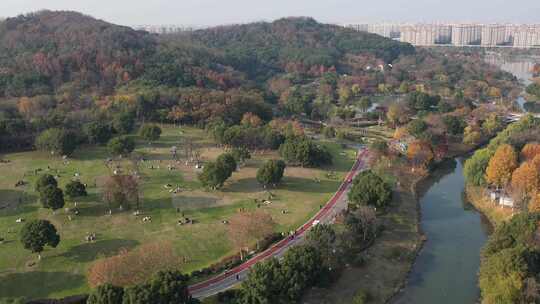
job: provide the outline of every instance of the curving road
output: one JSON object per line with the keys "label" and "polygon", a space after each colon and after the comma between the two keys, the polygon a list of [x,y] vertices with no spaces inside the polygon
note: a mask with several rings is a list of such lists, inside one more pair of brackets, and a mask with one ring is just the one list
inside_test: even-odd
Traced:
{"label": "curving road", "polygon": [[201,299],[211,296],[228,289],[239,283],[246,278],[249,271],[252,266],[259,262],[272,257],[280,258],[285,253],[287,249],[302,241],[307,231],[316,223],[330,223],[335,219],[336,215],[347,208],[347,194],[349,190],[352,179],[360,172],[365,169],[369,155],[367,149],[360,149],[355,163],[334,195],[318,213],[298,229],[295,238],[286,238],[273,245],[266,250],[256,255],[242,264],[221,274],[202,282],[189,286],[189,290],[193,297]]}

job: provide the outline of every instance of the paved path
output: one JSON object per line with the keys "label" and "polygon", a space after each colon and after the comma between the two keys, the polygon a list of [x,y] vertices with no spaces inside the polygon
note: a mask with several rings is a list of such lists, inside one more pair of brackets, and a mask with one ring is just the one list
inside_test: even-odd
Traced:
{"label": "paved path", "polygon": [[239,283],[246,278],[251,267],[257,263],[272,257],[280,258],[285,253],[288,248],[297,244],[303,240],[307,231],[313,226],[315,221],[322,223],[331,223],[335,219],[336,215],[347,208],[347,193],[350,188],[351,181],[356,175],[364,169],[367,162],[368,154],[367,149],[362,149],[358,151],[358,157],[355,163],[334,195],[318,213],[306,223],[298,229],[295,238],[288,237],[282,240],[238,266],[226,272],[202,282],[189,286],[190,293],[196,298],[202,299],[226,290]]}

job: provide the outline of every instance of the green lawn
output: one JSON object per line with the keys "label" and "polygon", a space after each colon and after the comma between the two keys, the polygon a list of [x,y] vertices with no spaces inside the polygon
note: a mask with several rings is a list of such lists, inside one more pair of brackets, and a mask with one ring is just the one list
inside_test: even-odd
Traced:
{"label": "green lawn", "polygon": [[[202,130],[165,126],[161,139],[150,146],[147,142],[139,141],[135,152],[149,160],[140,165],[142,180],[140,186],[144,215],[152,216],[152,222],[144,223],[128,211],[115,211],[112,216],[107,215],[108,206],[101,201],[100,187],[102,178],[111,174],[105,164],[108,153],[105,147],[84,147],[78,150],[66,164],[59,158],[40,152],[28,152],[8,154],[2,157],[12,162],[0,165],[0,236],[7,240],[0,247],[0,297],[25,297],[30,298],[57,297],[88,292],[85,276],[88,266],[98,258],[116,254],[122,248],[132,249],[144,243],[162,240],[172,241],[177,255],[189,259],[182,267],[182,271],[189,272],[216,262],[225,256],[234,253],[221,220],[231,217],[241,206],[249,209],[256,208],[253,198],[266,198],[266,194],[255,180],[256,169],[266,159],[279,157],[275,152],[254,155],[241,169],[234,173],[221,191],[204,191],[197,180],[195,167],[176,164],[177,170],[166,170],[167,164],[173,164],[169,151],[172,145],[181,146],[187,137],[192,138],[201,149],[203,161],[211,160],[224,151],[215,146]],[[341,179],[353,163],[355,151],[341,148],[336,142],[325,142],[334,156],[334,165],[324,169],[287,168],[283,182],[278,188],[271,191],[277,196],[271,205],[263,207],[278,224],[276,230],[287,231],[300,225],[313,215],[338,187]],[[33,185],[38,175],[46,172],[49,165],[54,176],[59,171],[59,183],[62,188],[78,171],[81,175],[81,181],[89,185],[89,196],[78,201],[79,214],[70,221],[65,210],[58,210],[55,215],[49,210],[40,208]],[[37,261],[36,256],[23,248],[18,239],[18,234],[23,224],[15,223],[17,218],[31,219],[38,218],[50,220],[59,230],[61,241],[58,247],[53,249],[47,248],[41,261]],[[195,225],[177,226],[177,208],[183,209],[185,216],[196,219]],[[179,184],[183,191],[174,197],[163,186],[168,183],[174,185]],[[97,233],[97,242],[87,244],[83,239],[89,231]],[[117,160],[118,164],[126,171],[132,166],[130,160]],[[27,185],[15,189],[15,183],[19,180],[27,181]],[[326,173],[330,170],[336,171],[337,178],[327,178]],[[37,175],[33,174],[38,167],[44,170]],[[73,207],[73,201],[67,201],[66,207]],[[290,210],[288,214],[280,214],[282,209]],[[320,184],[315,182],[315,177],[321,178]],[[151,164],[161,169],[149,169]]]}

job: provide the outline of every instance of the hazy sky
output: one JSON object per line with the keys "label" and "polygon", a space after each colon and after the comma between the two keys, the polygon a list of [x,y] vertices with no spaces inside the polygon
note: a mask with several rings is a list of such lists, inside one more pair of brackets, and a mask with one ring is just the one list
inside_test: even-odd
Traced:
{"label": "hazy sky", "polygon": [[172,0],[9,0],[0,0],[0,17],[7,17],[42,9],[61,10],[76,10],[110,22],[126,25],[155,24],[199,25],[214,25],[228,23],[239,23],[262,20],[270,20],[287,16],[311,16],[323,22],[400,21],[414,21],[418,22],[443,21],[513,22],[530,23],[540,23],[540,0],[339,0]]}

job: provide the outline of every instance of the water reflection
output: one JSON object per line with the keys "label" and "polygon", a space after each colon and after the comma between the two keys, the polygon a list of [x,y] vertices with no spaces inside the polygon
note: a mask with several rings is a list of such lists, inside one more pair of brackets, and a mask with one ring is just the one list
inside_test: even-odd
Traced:
{"label": "water reflection", "polygon": [[503,70],[513,74],[515,76],[521,81],[523,81],[526,85],[530,83],[530,79],[532,78],[532,70],[535,64],[540,62],[540,58],[532,56],[521,56],[513,58],[506,57],[502,55],[494,54],[489,54],[484,57],[485,61],[491,64],[495,65],[499,67]]}
{"label": "water reflection", "polygon": [[[526,86],[530,84],[533,77],[533,68],[535,65],[540,63],[540,57],[536,56],[522,56],[510,57],[494,53],[488,53],[484,58],[485,61],[499,67],[503,70],[513,74],[520,81]],[[516,103],[523,112],[540,113],[540,103],[527,102],[523,96],[519,96],[516,101]]]}

